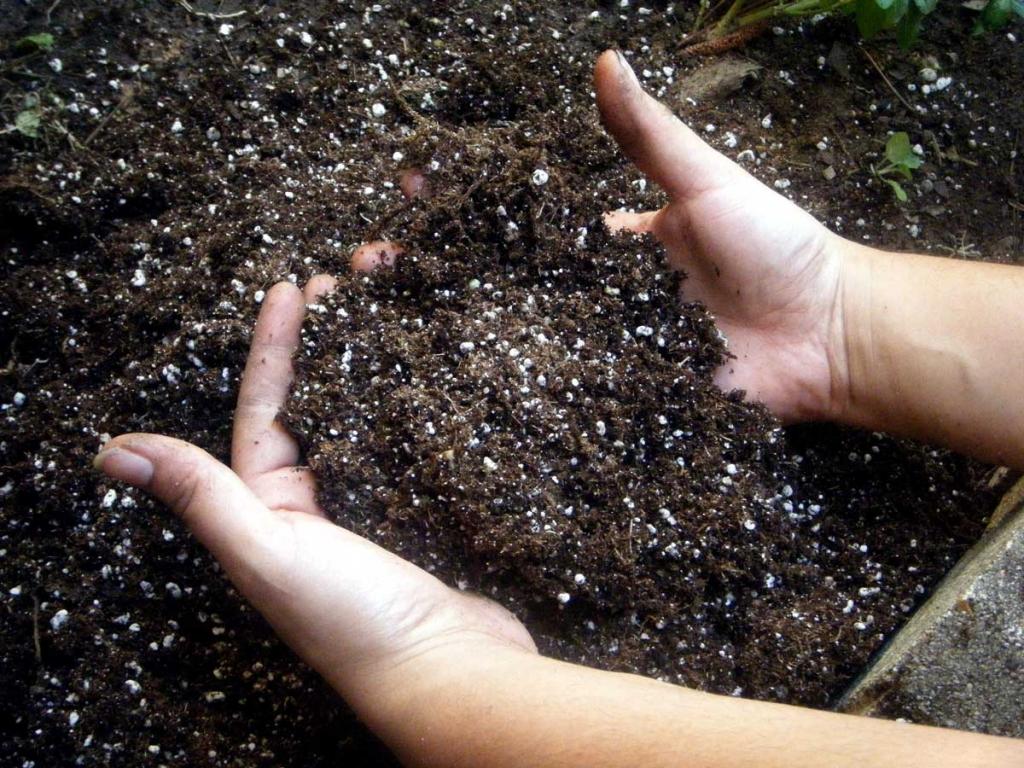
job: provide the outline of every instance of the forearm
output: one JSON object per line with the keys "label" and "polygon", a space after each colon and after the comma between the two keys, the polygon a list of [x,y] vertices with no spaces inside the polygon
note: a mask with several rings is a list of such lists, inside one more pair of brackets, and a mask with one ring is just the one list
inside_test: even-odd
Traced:
{"label": "forearm", "polygon": [[1024,268],[880,251],[844,241],[843,330],[841,344],[848,377],[833,417],[842,422],[934,443],[993,462],[1024,469]]}
{"label": "forearm", "polygon": [[1024,754],[1021,742],[701,693],[636,676],[603,672],[520,652],[500,650],[489,654],[456,653],[451,660],[440,660],[424,673],[401,674],[382,708],[378,701],[357,706],[364,718],[406,764],[416,766],[474,766],[494,768],[645,765],[696,768],[796,768],[816,766],[988,766],[1021,764]]}

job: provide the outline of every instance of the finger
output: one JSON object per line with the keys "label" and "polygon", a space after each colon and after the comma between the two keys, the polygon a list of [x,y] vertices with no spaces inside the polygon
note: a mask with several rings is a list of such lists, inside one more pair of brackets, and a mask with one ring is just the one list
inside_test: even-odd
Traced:
{"label": "finger", "polygon": [[638,213],[621,210],[605,212],[603,219],[606,226],[610,232],[615,233],[626,231],[641,234],[651,232],[658,211],[651,211]]}
{"label": "finger", "polygon": [[380,240],[362,244],[355,249],[351,258],[351,266],[353,270],[369,272],[381,266],[393,266],[397,257],[405,251],[399,244],[392,241]]}
{"label": "finger", "polygon": [[166,504],[180,516],[196,537],[217,559],[240,588],[259,571],[272,555],[281,521],[266,507],[235,473],[200,448],[174,438],[149,434],[126,434],[109,441],[94,460],[94,466],[109,476],[144,490]]}
{"label": "finger", "polygon": [[425,176],[419,168],[410,168],[402,171],[399,177],[399,185],[402,192],[405,197],[410,200],[420,197],[424,197],[429,196],[429,190]]}
{"label": "finger", "polygon": [[324,296],[332,292],[337,285],[337,281],[333,276],[326,274],[319,274],[314,276],[308,281],[303,290],[304,300],[306,304],[315,304]]}
{"label": "finger", "polygon": [[744,172],[709,146],[679,120],[661,103],[644,92],[630,66],[619,51],[605,51],[596,62],[594,77],[597,100],[603,122],[628,157],[674,199],[685,199],[722,184]]}
{"label": "finger", "polygon": [[299,343],[299,336],[304,314],[303,295],[297,287],[287,282],[277,284],[267,293],[256,326],[240,388],[234,423],[232,447],[232,467],[244,481],[265,472],[296,464],[299,454],[298,444],[276,418],[287,397],[292,377],[292,356]]}
{"label": "finger", "polygon": [[319,516],[325,516],[316,499],[316,481],[313,472],[307,467],[287,467],[254,477],[246,483],[268,509],[296,511]]}

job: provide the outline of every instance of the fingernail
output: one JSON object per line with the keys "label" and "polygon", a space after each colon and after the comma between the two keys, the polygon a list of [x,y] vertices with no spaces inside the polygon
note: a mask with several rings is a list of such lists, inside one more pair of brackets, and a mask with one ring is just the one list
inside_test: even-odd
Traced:
{"label": "fingernail", "polygon": [[103,450],[94,458],[93,466],[112,478],[139,487],[146,487],[152,478],[154,471],[153,464],[143,456],[120,448],[115,447]]}
{"label": "fingernail", "polygon": [[626,75],[632,83],[639,85],[639,82],[634,71],[622,52],[617,50],[615,52],[621,69],[622,69],[624,75]]}

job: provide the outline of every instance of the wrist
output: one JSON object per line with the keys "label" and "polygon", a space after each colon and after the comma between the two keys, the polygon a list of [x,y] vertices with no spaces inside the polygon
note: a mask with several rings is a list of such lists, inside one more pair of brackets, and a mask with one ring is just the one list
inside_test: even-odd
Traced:
{"label": "wrist", "polygon": [[483,664],[506,659],[526,660],[540,658],[535,645],[525,628],[506,610],[497,604],[472,594],[452,592],[452,597],[412,632],[407,632],[395,649],[354,664],[345,659],[332,670],[323,671],[326,679],[368,725],[383,738],[396,729],[400,730],[405,721],[419,709],[434,707],[433,693],[473,682],[465,679],[465,672]]}
{"label": "wrist", "polygon": [[490,638],[472,638],[451,642],[378,670],[367,678],[361,689],[343,695],[363,722],[406,764],[451,764],[451,755],[465,749],[463,742],[475,733],[482,738],[487,738],[486,730],[481,731],[475,718],[504,689],[514,688],[540,665],[553,663],[535,651]]}
{"label": "wrist", "polygon": [[828,355],[830,378],[827,405],[822,414],[822,420],[863,426],[868,418],[864,412],[867,405],[862,395],[878,386],[865,379],[881,374],[873,309],[873,277],[881,251],[836,236],[834,245],[838,266],[838,281],[829,332]]}

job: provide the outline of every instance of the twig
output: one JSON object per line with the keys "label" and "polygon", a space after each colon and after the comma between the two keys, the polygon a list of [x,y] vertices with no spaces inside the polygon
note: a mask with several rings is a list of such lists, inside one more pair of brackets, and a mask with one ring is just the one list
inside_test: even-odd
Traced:
{"label": "twig", "polygon": [[909,103],[895,87],[868,51],[861,46],[861,51],[881,77],[892,92],[901,102],[905,107],[913,113],[917,112],[916,108]]}
{"label": "twig", "polygon": [[45,22],[48,27],[51,22],[51,17],[53,12],[60,4],[63,0],[54,0],[47,10],[45,17]]}
{"label": "twig", "polygon": [[67,140],[69,145],[74,152],[85,148],[66,127],[60,120],[53,120],[52,124]]}
{"label": "twig", "polygon": [[125,88],[123,96],[115,106],[91,132],[81,144],[87,147],[98,134],[103,130],[114,115],[120,111],[130,103],[134,96],[134,89],[129,86]]}
{"label": "twig", "polygon": [[247,10],[243,9],[238,11],[227,13],[220,13],[200,11],[193,7],[188,0],[177,0],[178,4],[191,14],[201,18],[213,20],[222,20],[236,18],[246,14]]}
{"label": "twig", "polygon": [[40,635],[39,626],[39,601],[37,596],[33,595],[33,639],[35,656],[38,663],[42,664],[42,656]]}
{"label": "twig", "polygon": [[236,59],[227,45],[224,39],[221,37],[219,40],[228,58],[234,67],[238,68],[238,63]]}

